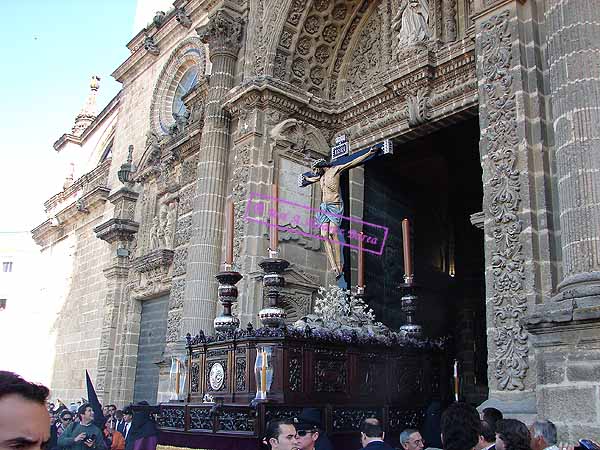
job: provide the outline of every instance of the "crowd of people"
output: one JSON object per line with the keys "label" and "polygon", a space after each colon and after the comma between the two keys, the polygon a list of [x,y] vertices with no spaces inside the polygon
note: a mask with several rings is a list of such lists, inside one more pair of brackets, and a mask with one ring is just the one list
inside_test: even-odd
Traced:
{"label": "crowd of people", "polygon": [[[438,431],[440,440],[432,445],[424,440],[419,430],[410,428],[401,432],[399,437],[400,445],[399,450],[414,450],[435,449],[438,444],[442,450],[575,450],[575,445],[557,443],[557,428],[550,420],[536,420],[529,427],[519,420],[504,418],[502,412],[494,408],[486,408],[480,413],[471,405],[459,401],[450,405],[441,416]],[[274,420],[268,423],[263,444],[273,450],[333,450],[331,443],[324,432],[318,420],[307,420],[301,416],[297,419]],[[379,418],[365,418],[360,427],[360,443],[365,450],[395,450],[385,440],[384,424]],[[587,446],[580,440],[581,450],[597,450],[592,447],[599,445],[595,442],[587,441],[591,445]]]}
{"label": "crowd of people", "polygon": [[[156,450],[158,439],[157,428],[148,408],[127,406],[121,411],[114,405],[108,405],[100,411],[100,405],[83,402],[75,411],[62,404],[57,408],[47,401],[49,390],[44,386],[28,382],[14,373],[0,371],[0,450]],[[436,427],[429,427],[424,434],[432,437],[432,443],[426,442],[419,430],[411,428],[400,432],[400,450],[422,450],[438,446],[444,450],[574,450],[574,445],[557,444],[557,428],[550,420],[537,420],[528,427],[521,421],[503,417],[502,411],[492,408],[485,409],[480,413],[472,406],[459,401],[450,405],[436,422]],[[267,424],[263,444],[273,450],[333,450],[333,446],[322,426],[319,408],[305,408],[298,418],[274,420]],[[385,440],[384,425],[380,419],[372,417],[364,419],[360,427],[360,443],[366,450],[394,450]],[[579,441],[583,450],[600,450],[600,446],[593,441]],[[434,441],[439,436],[439,444],[431,445]],[[96,417],[94,409],[98,409],[100,417]]]}
{"label": "crowd of people", "polygon": [[83,401],[74,408],[59,402],[59,406],[47,401],[49,390],[44,386],[28,382],[16,374],[0,370],[0,450],[34,450],[38,449],[51,450],[155,450],[158,442],[158,433],[153,416],[142,408],[135,411],[132,404],[120,410],[114,405],[106,405],[97,415],[92,404]]}

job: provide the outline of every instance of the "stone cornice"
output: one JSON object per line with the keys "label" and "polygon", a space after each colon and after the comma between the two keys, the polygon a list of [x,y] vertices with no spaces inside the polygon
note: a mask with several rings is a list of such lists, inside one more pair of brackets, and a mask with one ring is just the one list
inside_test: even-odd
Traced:
{"label": "stone cornice", "polygon": [[152,36],[156,45],[162,50],[161,47],[171,34],[178,33],[182,33],[182,37],[191,33],[193,27],[188,28],[178,24],[176,10],[179,7],[184,6],[186,14],[189,16],[193,23],[197,23],[208,11],[214,7],[214,0],[191,0],[183,5],[181,1],[173,3],[175,7],[167,14],[161,27],[157,30],[154,25],[147,28],[143,28],[138,34],[131,39],[127,46],[132,54],[120,65],[112,73],[113,78],[122,83],[135,77],[135,72],[143,61],[153,61],[156,57],[149,54],[144,48],[144,41],[147,35]]}
{"label": "stone cornice", "polygon": [[[474,45],[470,40],[465,40],[435,55],[431,53],[420,56],[404,67],[390,73],[369,88],[352,97],[339,102],[318,98],[283,81],[267,76],[251,79],[231,90],[225,100],[224,107],[235,117],[244,110],[274,108],[281,111],[285,117],[293,117],[312,124],[320,128],[345,129],[356,126],[367,117],[385,115],[381,119],[369,122],[367,130],[363,130],[366,138],[371,135],[378,137],[385,128],[394,128],[398,135],[398,122],[404,120],[407,129],[429,119],[441,118],[452,112],[470,109],[477,104],[478,95],[475,74],[475,64]],[[408,111],[409,101],[417,102],[422,101],[427,103],[426,117],[414,118]]]}
{"label": "stone cornice", "polygon": [[124,219],[112,218],[93,229],[97,237],[109,243],[112,243],[118,241],[132,241],[139,228],[139,223],[128,219]]}
{"label": "stone cornice", "polygon": [[110,189],[103,186],[97,186],[89,191],[81,197],[59,212],[51,219],[46,220],[31,231],[34,241],[39,245],[43,247],[47,246],[61,238],[65,235],[65,228],[76,220],[91,214],[93,210],[107,201]]}
{"label": "stone cornice", "polygon": [[49,213],[61,203],[72,197],[75,197],[79,191],[88,191],[98,186],[108,186],[108,176],[111,163],[110,157],[91,171],[85,174],[76,180],[68,187],[59,193],[53,196],[44,203],[45,211]]}

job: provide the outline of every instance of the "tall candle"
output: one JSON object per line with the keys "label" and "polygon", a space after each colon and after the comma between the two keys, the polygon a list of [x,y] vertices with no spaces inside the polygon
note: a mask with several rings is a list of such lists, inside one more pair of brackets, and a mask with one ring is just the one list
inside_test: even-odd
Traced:
{"label": "tall candle", "polygon": [[276,251],[278,246],[278,186],[276,183],[272,185],[271,196],[271,212],[270,210],[271,218],[270,246],[270,251]]}
{"label": "tall candle", "polygon": [[405,278],[411,279],[413,276],[413,272],[411,256],[410,237],[410,225],[408,219],[403,219],[402,222],[403,244],[404,263],[405,273]]}
{"label": "tall candle", "polygon": [[364,260],[363,243],[364,233],[360,231],[359,235],[358,252],[358,281],[357,285],[360,287],[364,287]]}
{"label": "tall candle", "polygon": [[226,250],[226,256],[225,263],[229,265],[233,264],[234,233],[234,205],[232,200],[228,198],[226,206],[227,235]]}
{"label": "tall candle", "polygon": [[176,360],[177,364],[175,382],[175,391],[177,395],[179,395],[180,389],[180,363],[178,359]]}
{"label": "tall candle", "polygon": [[458,360],[454,360],[454,369],[453,373],[454,377],[454,387],[455,401],[459,402],[459,387],[458,366]]}
{"label": "tall candle", "polygon": [[264,350],[262,350],[262,357],[261,378],[261,391],[266,394],[267,388],[267,381],[266,377],[267,373],[267,352]]}

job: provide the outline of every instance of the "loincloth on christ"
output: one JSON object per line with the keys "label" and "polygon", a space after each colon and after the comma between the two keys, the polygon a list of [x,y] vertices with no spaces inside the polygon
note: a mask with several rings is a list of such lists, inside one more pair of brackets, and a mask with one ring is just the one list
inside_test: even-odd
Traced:
{"label": "loincloth on christ", "polygon": [[321,225],[328,223],[332,223],[340,227],[343,219],[342,215],[344,211],[344,207],[343,202],[322,202],[319,207],[320,211],[317,213],[316,218],[317,222]]}

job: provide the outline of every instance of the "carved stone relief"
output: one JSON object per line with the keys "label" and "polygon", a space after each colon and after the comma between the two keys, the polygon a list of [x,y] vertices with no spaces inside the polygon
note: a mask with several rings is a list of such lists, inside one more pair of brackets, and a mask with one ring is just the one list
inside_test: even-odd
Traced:
{"label": "carved stone relief", "polygon": [[356,93],[365,86],[372,86],[374,80],[384,68],[382,64],[382,32],[381,19],[378,10],[374,10],[363,29],[360,32],[360,36],[349,60],[346,75],[347,80],[345,90],[345,95],[351,95]]}
{"label": "carved stone relief", "polygon": [[396,56],[399,62],[408,54],[424,50],[431,37],[429,3],[431,0],[400,0],[394,14],[392,21],[392,28],[394,39],[393,43]]}
{"label": "carved stone relief", "polygon": [[522,222],[519,218],[521,195],[520,171],[516,168],[518,144],[515,95],[511,71],[512,63],[512,41],[509,11],[504,11],[483,22],[477,31],[477,41],[479,48],[479,61],[481,102],[484,107],[480,112],[485,118],[481,120],[488,125],[482,132],[482,146],[489,162],[485,175],[489,187],[485,192],[484,207],[493,222],[486,230],[491,236],[494,245],[491,256],[493,296],[495,358],[496,362],[495,374],[500,390],[524,390],[524,380],[529,366],[527,333],[521,324],[527,310],[527,300],[524,294],[524,268],[525,262],[522,247]]}

